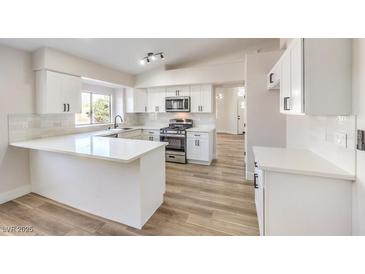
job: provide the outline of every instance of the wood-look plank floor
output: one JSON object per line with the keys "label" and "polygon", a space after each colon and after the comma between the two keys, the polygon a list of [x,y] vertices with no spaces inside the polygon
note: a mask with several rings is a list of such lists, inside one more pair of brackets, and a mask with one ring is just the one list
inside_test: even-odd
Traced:
{"label": "wood-look plank floor", "polygon": [[[252,183],[244,181],[244,143],[243,136],[221,134],[217,135],[217,160],[210,166],[205,166],[189,164],[186,165],[167,163],[166,177],[167,183],[164,203],[145,225],[141,231],[61,204],[33,193],[24,196],[0,205],[0,231],[0,235],[169,235],[173,236],[188,235],[258,235],[258,228],[256,212],[254,202],[254,191]],[[32,226],[33,232],[19,232],[3,231],[1,228],[12,226]]]}

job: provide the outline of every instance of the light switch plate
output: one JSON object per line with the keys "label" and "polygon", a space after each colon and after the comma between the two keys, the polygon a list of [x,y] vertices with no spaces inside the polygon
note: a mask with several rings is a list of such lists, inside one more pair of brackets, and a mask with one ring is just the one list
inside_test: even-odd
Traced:
{"label": "light switch plate", "polygon": [[345,148],[347,148],[347,134],[343,132],[336,131],[335,133],[334,131],[334,143],[338,146]]}

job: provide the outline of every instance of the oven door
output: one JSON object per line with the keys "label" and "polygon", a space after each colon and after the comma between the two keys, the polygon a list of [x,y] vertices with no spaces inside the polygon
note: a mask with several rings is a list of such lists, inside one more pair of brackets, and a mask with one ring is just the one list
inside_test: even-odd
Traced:
{"label": "oven door", "polygon": [[165,134],[160,134],[160,141],[162,142],[166,142],[169,144],[166,146],[166,150],[172,150],[181,151],[185,152],[186,142],[186,140],[185,135],[181,135]]}
{"label": "oven door", "polygon": [[186,96],[187,97],[166,97],[165,100],[165,108],[166,112],[190,112],[190,97]]}

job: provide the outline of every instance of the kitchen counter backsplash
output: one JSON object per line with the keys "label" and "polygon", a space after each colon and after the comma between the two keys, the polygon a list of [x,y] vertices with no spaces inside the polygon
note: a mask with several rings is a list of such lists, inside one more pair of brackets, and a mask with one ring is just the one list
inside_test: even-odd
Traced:
{"label": "kitchen counter backsplash", "polygon": [[[8,118],[9,138],[9,143],[40,138],[79,133],[106,129],[107,127],[113,125],[103,125],[75,126],[75,114],[46,114],[42,115],[38,114],[9,114]],[[122,124],[125,126],[132,125],[138,125],[139,123],[138,116],[126,114],[125,116],[126,122]]]}
{"label": "kitchen counter backsplash", "polygon": [[201,114],[197,113],[142,113],[140,114],[134,114],[134,116],[138,116],[138,123],[141,125],[146,125],[150,126],[158,124],[168,124],[170,119],[182,118],[183,119],[193,119],[193,126],[210,126],[215,127],[216,120],[215,115],[216,114],[210,113]]}

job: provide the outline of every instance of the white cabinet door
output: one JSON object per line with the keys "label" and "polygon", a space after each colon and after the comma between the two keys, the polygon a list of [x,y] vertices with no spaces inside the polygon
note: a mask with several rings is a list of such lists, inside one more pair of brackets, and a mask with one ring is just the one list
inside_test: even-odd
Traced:
{"label": "white cabinet door", "polygon": [[37,113],[43,114],[52,113],[77,113],[81,112],[81,77],[73,76],[55,72],[42,70],[36,72],[36,103]]}
{"label": "white cabinet door", "polygon": [[192,160],[207,162],[211,161],[210,160],[210,143],[209,134],[207,133],[202,133],[198,132],[190,133],[189,131],[187,138],[187,159]]}
{"label": "white cabinet door", "polygon": [[140,113],[147,112],[147,90],[145,89],[134,89],[128,88],[126,91],[126,97],[125,95],[126,101],[126,112],[129,113]]}
{"label": "white cabinet door", "polygon": [[290,110],[291,84],[291,67],[290,52],[285,52],[282,58],[281,65],[281,73],[280,94],[280,111],[284,113],[285,112],[289,112]]}
{"label": "white cabinet door", "polygon": [[208,113],[212,112],[213,110],[213,92],[212,85],[198,85],[194,86],[190,86],[191,105],[191,112]]}
{"label": "white cabinet door", "polygon": [[191,112],[200,112],[201,100],[201,86],[199,85],[195,85],[197,86],[191,86],[190,90],[191,102]]}
{"label": "white cabinet door", "polygon": [[201,88],[201,111],[199,112],[209,113],[213,111],[213,103],[212,86],[210,85],[202,85]]}
{"label": "white cabinet door", "polygon": [[164,88],[150,88],[147,93],[148,95],[148,112],[165,112],[165,105],[166,89]]}
{"label": "white cabinet door", "polygon": [[61,93],[62,101],[66,103],[67,105],[67,112],[72,113],[81,113],[81,78],[79,77],[68,75],[62,75],[61,73]]}
{"label": "white cabinet door", "polygon": [[304,110],[303,89],[303,39],[295,39],[290,49],[291,71],[291,98],[290,100],[291,104],[291,108],[290,112],[297,114],[303,113]]}
{"label": "white cabinet door", "polygon": [[166,95],[167,97],[184,96],[190,96],[190,87],[188,86],[173,86],[171,87],[167,87],[166,91]]}
{"label": "white cabinet door", "polygon": [[259,226],[260,235],[264,235],[264,182],[263,173],[261,169],[255,168],[254,180],[255,188],[255,202],[258,220]]}

